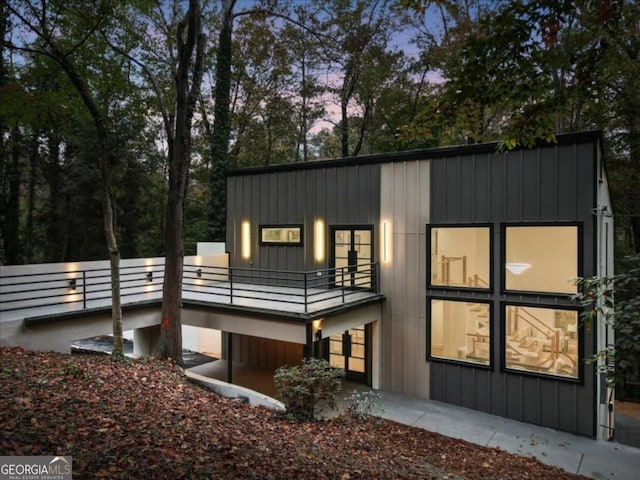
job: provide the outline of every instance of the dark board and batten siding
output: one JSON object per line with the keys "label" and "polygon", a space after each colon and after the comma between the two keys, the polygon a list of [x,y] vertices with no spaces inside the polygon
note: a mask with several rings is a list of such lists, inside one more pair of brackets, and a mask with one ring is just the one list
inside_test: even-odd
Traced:
{"label": "dark board and batten siding", "polygon": [[[337,225],[374,225],[373,238],[380,239],[380,218],[389,218],[393,227],[392,261],[380,265],[381,288],[386,297],[380,330],[381,387],[413,395],[424,396],[486,412],[588,436],[595,436],[596,391],[594,367],[584,366],[579,382],[502,371],[502,310],[504,302],[522,302],[533,305],[550,299],[531,294],[502,293],[500,280],[502,227],[505,223],[548,223],[563,222],[580,225],[582,252],[580,275],[596,275],[596,227],[590,210],[596,206],[596,168],[601,137],[596,131],[558,136],[558,145],[541,144],[538,148],[496,154],[497,144],[487,144],[435,149],[230,171],[228,179],[227,245],[231,266],[305,271],[329,267],[330,227]],[[432,293],[441,298],[457,293],[432,292],[426,285],[428,254],[426,248],[427,224],[467,224],[474,223],[493,225],[492,292],[465,292],[464,297],[489,302],[492,310],[492,368],[474,368],[459,364],[426,361],[427,303]],[[259,225],[304,225],[304,246],[259,246]],[[314,220],[321,218],[325,223],[326,258],[319,264],[314,261]],[[241,259],[241,224],[244,220],[251,222],[251,260]],[[595,334],[583,332],[583,359],[594,352]],[[572,305],[568,298],[557,298],[558,305]],[[379,261],[379,248],[374,249],[374,261]]]}
{"label": "dark board and batten siding", "polygon": [[[231,265],[255,268],[300,271],[328,268],[329,257],[328,252],[324,261],[318,264],[314,262],[314,221],[321,218],[325,223],[325,246],[329,246],[330,227],[334,225],[366,224],[377,225],[380,213],[380,167],[374,164],[334,165],[327,164],[325,168],[264,171],[243,175],[228,176],[227,239]],[[303,246],[269,246],[259,245],[259,225],[274,225],[303,224]],[[251,260],[241,258],[241,225],[244,220],[251,222]]]}
{"label": "dark board and batten siding", "polygon": [[[501,258],[501,226],[505,223],[569,222],[581,225],[583,254],[581,275],[595,275],[595,222],[591,210],[595,205],[595,171],[597,159],[597,139],[588,142],[555,145],[531,150],[520,150],[507,153],[484,153],[435,159],[431,160],[431,222],[435,224],[489,223],[493,225],[494,246],[493,257],[493,294],[477,294],[478,298],[490,299],[493,311],[492,332],[501,332],[502,301],[538,302],[536,295],[517,295],[500,292]],[[573,382],[501,371],[502,337],[493,334],[493,369],[489,370],[432,361],[430,384],[431,398],[519,420],[589,436],[595,436],[595,379],[592,365],[584,366],[581,382]],[[592,333],[584,333],[584,358],[594,353],[594,337]]]}

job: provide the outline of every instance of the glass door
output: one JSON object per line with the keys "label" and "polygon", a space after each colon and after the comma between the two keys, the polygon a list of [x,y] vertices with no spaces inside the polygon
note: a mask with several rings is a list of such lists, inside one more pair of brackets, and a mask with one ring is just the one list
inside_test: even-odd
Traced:
{"label": "glass door", "polygon": [[333,232],[333,254],[334,266],[336,270],[335,275],[335,285],[341,287],[370,288],[372,284],[371,279],[372,271],[371,264],[373,261],[372,254],[373,250],[372,245],[372,227],[334,227]]}
{"label": "glass door", "polygon": [[331,336],[329,339],[329,361],[331,366],[344,369],[346,373],[346,379],[366,383],[367,379],[366,372],[366,354],[367,350],[366,339],[366,330],[364,325]]}

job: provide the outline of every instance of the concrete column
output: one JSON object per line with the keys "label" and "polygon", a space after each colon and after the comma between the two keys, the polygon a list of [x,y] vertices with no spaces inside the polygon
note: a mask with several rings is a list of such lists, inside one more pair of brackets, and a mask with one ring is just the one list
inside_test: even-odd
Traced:
{"label": "concrete column", "polygon": [[229,332],[226,332],[227,340],[227,383],[233,383],[233,367],[232,369],[233,363],[233,334]]}
{"label": "concrete column", "polygon": [[143,357],[146,356],[151,356],[154,352],[160,337],[160,326],[158,325],[148,327],[140,328],[134,330],[134,355]]}
{"label": "concrete column", "polygon": [[310,358],[314,356],[314,347],[313,349],[314,344],[313,333],[312,322],[308,322],[306,325],[306,343],[303,347],[303,358]]}
{"label": "concrete column", "polygon": [[371,323],[371,381],[373,389],[381,389],[381,384],[380,378],[381,376],[381,353],[380,330],[379,320]]}

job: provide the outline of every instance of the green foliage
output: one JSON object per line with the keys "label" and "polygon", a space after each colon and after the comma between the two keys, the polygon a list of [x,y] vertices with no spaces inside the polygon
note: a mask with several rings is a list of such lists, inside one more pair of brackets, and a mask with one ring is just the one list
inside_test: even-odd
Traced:
{"label": "green foliage", "polygon": [[341,390],[341,383],[344,376],[344,370],[333,368],[325,359],[307,358],[298,366],[285,366],[277,369],[274,376],[275,385],[277,390],[278,398],[284,402],[287,414],[291,419],[299,421],[311,421],[317,419],[319,414],[328,409],[332,410],[336,408],[336,394]]}
{"label": "green foliage", "polygon": [[[622,265],[624,272],[613,277],[600,278],[596,277],[582,278],[577,279],[579,293],[573,296],[584,308],[581,317],[588,329],[594,325],[599,315],[607,325],[613,327],[615,334],[615,346],[608,346],[586,361],[597,362],[598,371],[606,373],[608,386],[621,388],[626,380],[640,380],[640,254],[626,257]],[[624,391],[619,391],[619,396],[624,396]]]}
{"label": "green foliage", "polygon": [[24,375],[22,371],[16,368],[5,367],[4,365],[0,371],[1,378],[2,377],[6,379],[15,379],[20,380],[24,379]]}
{"label": "green foliage", "polygon": [[382,413],[382,409],[380,405],[381,398],[380,394],[371,390],[362,392],[354,389],[345,399],[345,410],[343,416],[352,421],[362,422],[377,414]]}
{"label": "green foliage", "polygon": [[101,381],[92,371],[88,369],[82,364],[71,361],[67,361],[62,363],[59,371],[59,375],[63,377],[69,377],[78,380],[91,380],[96,382],[101,383]]}
{"label": "green foliage", "polygon": [[[204,31],[210,32],[200,114],[194,121],[193,151],[185,211],[185,238],[187,254],[207,235],[224,242],[226,168],[304,161],[350,155],[498,140],[503,150],[529,146],[540,139],[553,143],[555,133],[591,129],[605,130],[605,155],[616,215],[617,249],[629,253],[640,248],[640,136],[639,3],[630,1],[561,2],[542,0],[523,2],[486,2],[479,0],[387,0],[378,2],[331,0],[311,0],[302,2],[237,2],[226,18],[217,2],[203,2]],[[0,188],[0,263],[87,260],[105,258],[103,227],[99,212],[96,132],[88,110],[66,74],[20,18],[40,29],[57,46],[85,84],[109,133],[108,146],[118,242],[122,257],[161,256],[166,225],[164,208],[167,189],[165,120],[171,124],[175,102],[176,30],[189,2],[154,2],[144,0],[77,2],[8,1],[0,89]],[[222,24],[231,26],[221,44]]]}

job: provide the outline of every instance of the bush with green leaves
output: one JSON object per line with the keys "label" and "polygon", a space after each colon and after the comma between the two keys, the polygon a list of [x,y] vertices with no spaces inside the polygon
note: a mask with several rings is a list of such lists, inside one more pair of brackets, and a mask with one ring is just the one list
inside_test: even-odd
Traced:
{"label": "bush with green leaves", "polygon": [[359,391],[354,389],[345,399],[345,406],[344,415],[350,420],[358,421],[362,422],[367,420],[377,414],[382,413],[382,409],[380,405],[381,399],[381,394],[372,390],[366,391]]}
{"label": "bush with green leaves", "polygon": [[597,277],[579,278],[577,282],[579,293],[573,296],[584,308],[581,317],[588,328],[593,324],[597,315],[601,316],[606,324],[613,327],[615,334],[615,345],[596,353],[589,361],[594,362],[599,360],[599,371],[607,373],[607,382],[611,387],[618,386],[618,398],[623,397],[625,392],[621,388],[626,381],[640,381],[640,253],[632,256],[625,257],[619,266],[623,272],[612,277]]}
{"label": "bush with green leaves", "polygon": [[294,420],[303,421],[315,420],[324,410],[333,410],[337,408],[336,395],[341,390],[342,380],[344,376],[344,370],[331,367],[329,363],[325,360],[314,358],[308,358],[303,360],[301,365],[295,366],[284,366],[277,369],[274,375],[274,379],[278,397],[285,404],[287,415]]}

